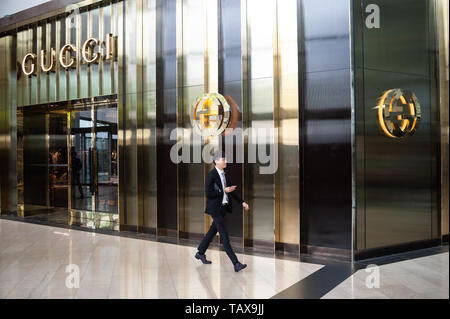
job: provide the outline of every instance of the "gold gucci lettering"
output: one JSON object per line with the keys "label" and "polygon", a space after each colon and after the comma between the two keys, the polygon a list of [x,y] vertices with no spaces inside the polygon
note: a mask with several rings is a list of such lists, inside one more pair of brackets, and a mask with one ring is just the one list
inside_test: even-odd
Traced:
{"label": "gold gucci lettering", "polygon": [[[51,57],[47,58],[47,51],[45,50],[41,50],[40,55],[40,63],[42,71],[46,72],[50,72],[54,71],[55,67],[55,57],[56,53],[55,49],[51,48],[50,51],[50,56]],[[47,62],[49,62],[49,65],[47,65]]]}
{"label": "gold gucci lettering", "polygon": [[[37,54],[29,53],[23,58],[22,65],[22,70],[25,75],[30,76],[34,74],[35,74],[36,69],[35,65],[37,56],[35,55]],[[28,61],[31,61],[30,67],[28,69],[27,65]]]}
{"label": "gold gucci lettering", "polygon": [[[67,69],[72,67],[75,65],[76,59],[76,58],[71,56],[71,52],[75,51],[77,49],[71,44],[66,44],[61,48],[59,56],[59,61],[61,66]],[[70,59],[69,63],[68,61],[67,63],[67,53],[69,53]]]}
{"label": "gold gucci lettering", "polygon": [[[88,38],[83,44],[80,51],[82,62],[88,65],[92,63],[97,63],[101,60],[110,60],[117,61],[117,37],[110,33],[105,35],[105,42],[95,38]],[[66,69],[75,68],[76,66],[76,57],[75,57],[77,49],[73,44],[65,44],[60,50],[58,56],[58,61],[60,66]],[[41,70],[46,73],[55,71],[56,67],[56,51],[54,48],[50,48],[49,52],[45,49],[40,51],[39,62]],[[36,65],[38,61],[38,56],[34,53],[27,53],[22,60],[22,71],[25,75],[30,76],[35,75],[37,70]]]}

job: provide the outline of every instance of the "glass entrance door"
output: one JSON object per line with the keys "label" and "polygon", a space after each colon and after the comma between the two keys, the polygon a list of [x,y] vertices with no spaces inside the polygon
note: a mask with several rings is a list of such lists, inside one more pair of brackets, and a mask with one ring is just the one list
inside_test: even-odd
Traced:
{"label": "glass entrance door", "polygon": [[117,200],[118,188],[117,151],[117,109],[107,106],[105,107],[101,106],[95,109],[96,118],[95,139],[97,163],[96,172],[97,187],[96,206],[97,210],[101,212],[111,212],[118,213],[118,204]]}
{"label": "glass entrance door", "polygon": [[93,141],[93,133],[94,123],[92,117],[92,111],[89,109],[69,112],[70,125],[69,123],[70,137],[69,141],[71,177],[70,184],[70,208],[85,211],[94,211],[95,208],[92,202],[95,191],[93,181],[93,176],[94,170],[92,159],[92,153],[94,148]]}
{"label": "glass entrance door", "polygon": [[69,140],[71,177],[70,186],[70,208],[76,210],[100,212],[118,214],[118,185],[117,162],[117,104],[104,104],[98,105],[94,104],[87,107],[82,107],[72,110],[69,114],[70,122],[69,126],[70,136]]}
{"label": "glass entrance door", "polygon": [[102,222],[109,223],[118,221],[118,185],[117,130],[118,126],[117,107],[117,96],[109,96],[22,107],[17,112],[18,126],[18,215],[23,217],[50,214],[59,214],[61,220],[69,213],[71,219],[84,220],[91,219],[93,227],[102,227]]}

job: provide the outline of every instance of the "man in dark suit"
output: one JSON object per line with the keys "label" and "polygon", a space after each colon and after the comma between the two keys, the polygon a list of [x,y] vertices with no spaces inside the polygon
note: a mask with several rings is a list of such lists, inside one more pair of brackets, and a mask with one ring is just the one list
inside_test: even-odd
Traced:
{"label": "man in dark suit", "polygon": [[236,191],[236,186],[231,186],[230,180],[224,170],[226,167],[226,158],[221,152],[214,155],[214,160],[215,168],[210,171],[206,177],[205,190],[207,200],[205,213],[211,215],[213,221],[207,233],[198,247],[198,251],[194,257],[201,260],[204,264],[209,264],[212,262],[206,259],[205,252],[218,231],[225,250],[233,265],[236,272],[244,269],[247,265],[239,262],[230,244],[228,234],[224,222],[225,215],[232,212],[232,205],[231,198],[234,198],[248,212],[249,206],[242,199]]}

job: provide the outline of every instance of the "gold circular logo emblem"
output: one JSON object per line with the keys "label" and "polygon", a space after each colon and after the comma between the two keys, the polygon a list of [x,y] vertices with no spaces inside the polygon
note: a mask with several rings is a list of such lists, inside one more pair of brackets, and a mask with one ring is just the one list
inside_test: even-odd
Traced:
{"label": "gold circular logo emblem", "polygon": [[420,121],[421,114],[420,105],[418,100],[414,93],[405,89],[396,88],[386,91],[381,97],[377,106],[379,125],[384,134],[392,138],[401,138],[413,135],[416,130],[419,119]]}
{"label": "gold circular logo emblem", "polygon": [[209,94],[204,94],[196,99],[192,105],[190,112],[191,125],[203,136],[215,136],[220,134],[225,130],[229,123],[231,114],[231,109],[225,98],[221,94],[215,93],[207,93]]}

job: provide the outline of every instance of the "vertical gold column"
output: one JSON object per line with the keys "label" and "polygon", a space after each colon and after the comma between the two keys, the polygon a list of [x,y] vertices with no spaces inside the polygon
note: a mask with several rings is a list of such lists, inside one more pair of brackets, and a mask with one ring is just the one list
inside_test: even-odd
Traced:
{"label": "vertical gold column", "polygon": [[41,69],[41,63],[39,58],[39,54],[41,49],[45,49],[45,45],[43,48],[43,25],[37,23],[36,32],[36,39],[33,40],[36,41],[36,53],[38,56],[36,66],[36,77],[37,81],[36,96],[36,103],[44,103],[46,96],[46,75]]}
{"label": "vertical gold column", "polygon": [[142,96],[143,100],[142,107],[142,153],[139,161],[143,163],[142,171],[139,175],[142,180],[143,208],[143,215],[142,224],[146,231],[156,232],[157,224],[157,196],[156,192],[157,188],[156,143],[156,34],[157,30],[156,21],[156,0],[142,0],[142,7]]}
{"label": "vertical gold column", "polygon": [[[268,165],[260,155],[265,153],[261,146],[272,144],[275,133],[274,109],[277,90],[274,86],[274,67],[274,52],[275,0],[248,0],[243,3],[242,15],[246,15],[241,22],[246,24],[246,28],[243,33],[243,70],[243,129],[252,135],[244,137],[244,144],[246,151],[244,170],[244,193],[249,202],[252,212],[244,215],[244,248],[250,247],[254,250],[274,251],[275,237],[275,195],[274,174],[266,172],[264,166]],[[266,142],[262,140],[265,134]],[[277,155],[272,153],[273,158]]]}
{"label": "vertical gold column", "polygon": [[[106,35],[104,31],[104,30],[103,7],[100,7],[98,13],[98,38],[101,42],[102,41],[106,40]],[[95,84],[98,85],[98,94],[100,95],[104,95],[103,90],[103,65],[104,63],[103,58],[100,58],[98,64],[98,83]],[[99,47],[99,51],[102,55],[102,51]],[[100,47],[102,46],[100,43]]]}
{"label": "vertical gold column", "polygon": [[[242,101],[242,127],[243,131],[247,130],[249,126],[249,117],[248,113],[249,105],[249,94],[248,71],[248,30],[247,7],[247,0],[241,0],[241,53],[242,81],[241,87]],[[243,135],[244,162],[242,166],[242,177],[243,175],[242,186],[243,189],[242,194],[243,196],[249,204],[252,204],[250,200],[250,189],[248,181],[249,180],[248,165],[247,161],[248,157],[248,149],[249,141],[247,133]],[[247,241],[250,239],[251,235],[250,229],[245,225],[248,225],[250,221],[250,214],[242,214],[243,223],[243,235],[244,249]]]}
{"label": "vertical gold column", "polygon": [[[16,146],[17,150],[16,152],[17,160],[16,164],[17,178],[16,180],[17,184],[17,215],[23,217],[24,205],[24,196],[23,163],[23,117],[16,112],[16,119],[17,139]],[[26,87],[26,79],[27,77],[23,74],[22,70],[18,70],[17,89],[17,106],[19,107],[24,105],[24,95]],[[21,67],[21,60],[25,56],[26,46],[25,39],[26,31],[25,30],[17,32],[17,58],[20,62]]]}
{"label": "vertical gold column", "polygon": [[[93,94],[93,86],[98,87],[98,83],[93,83],[93,75],[94,71],[92,70],[93,64],[90,64],[86,66],[87,80],[87,87],[83,92],[80,97],[93,96],[99,94]],[[92,10],[86,13],[87,17],[87,23],[86,38],[81,38],[80,45],[80,49],[81,51],[81,47],[85,41],[93,36],[93,21]]]}
{"label": "vertical gold column", "polygon": [[205,92],[212,93],[218,93],[218,0],[203,0],[204,2],[203,10],[204,24],[203,34],[204,46],[204,86]]}
{"label": "vertical gold column", "polygon": [[[72,92],[77,89],[76,88],[76,78],[73,78],[73,75],[74,71],[70,69],[61,69],[65,74],[66,84],[65,82],[66,91],[65,96],[66,94],[66,99],[72,99],[76,97],[76,90],[74,95]],[[68,43],[71,43],[72,37],[71,33],[72,27],[72,23],[76,23],[76,17],[71,20],[70,18],[66,17],[65,22],[66,33],[65,36],[66,43],[61,43],[62,46]]]}
{"label": "vertical gold column", "polygon": [[13,36],[7,35],[0,38],[0,157],[0,208],[1,212],[11,212],[17,209],[17,196],[16,187],[17,183],[16,168],[16,97],[17,78],[16,69],[16,56],[15,52],[16,42]]}
{"label": "vertical gold column", "polygon": [[58,101],[60,100],[61,94],[60,72],[60,68],[58,56],[59,55],[61,39],[61,19],[56,19],[54,33],[55,31],[55,49],[56,53],[55,70],[55,100]]}
{"label": "vertical gold column", "polygon": [[6,160],[7,156],[6,141],[6,133],[8,129],[9,124],[6,119],[6,109],[8,94],[6,90],[6,85],[8,82],[6,70],[6,37],[0,37],[0,214],[8,212],[7,205],[8,207],[7,198],[7,182],[6,175],[7,171],[5,170],[4,166],[7,162]]}
{"label": "vertical gold column", "polygon": [[82,49],[83,42],[89,38],[92,32],[91,19],[91,11],[81,11],[78,15],[76,33],[76,43],[75,45],[77,49],[76,55],[77,57],[77,66],[76,70],[77,74],[77,98],[83,98],[91,96],[91,90],[92,82],[91,73],[92,75],[91,66],[93,64],[86,64],[82,57],[81,49]]}
{"label": "vertical gold column", "polygon": [[[118,54],[123,50],[122,46],[123,42],[122,43],[124,34],[119,25],[119,10],[123,5],[122,1],[119,3],[111,3],[110,9],[111,23],[111,33],[119,39],[117,43]],[[118,75],[120,64],[120,56],[118,56],[118,63],[114,63],[112,59],[110,62],[110,88],[111,92],[119,92],[119,73]],[[121,21],[120,25],[124,24]]]}
{"label": "vertical gold column", "polygon": [[[121,93],[119,94],[125,104],[123,108],[124,144],[124,149],[121,166],[124,170],[124,178],[120,181],[126,184],[125,189],[126,219],[121,221],[121,225],[126,225],[129,229],[135,231],[138,224],[138,168],[137,137],[138,111],[141,107],[142,100],[137,98],[142,90],[141,81],[138,81],[138,60],[137,43],[140,40],[136,31],[137,7],[139,1],[133,0],[126,0],[119,11],[119,16],[124,16],[124,22],[120,36],[124,37],[122,56],[118,56],[122,64],[119,69],[119,73],[123,78],[120,84]],[[119,26],[121,25],[119,18]]]}
{"label": "vertical gold column", "polygon": [[9,122],[8,136],[6,136],[5,144],[8,151],[8,164],[6,167],[8,174],[8,193],[9,191],[7,209],[11,211],[15,210],[17,206],[17,177],[16,168],[17,156],[16,152],[17,146],[17,74],[16,44],[17,39],[12,36],[8,36],[6,39],[6,60],[8,80],[7,91],[8,89],[8,102],[6,105],[7,109],[6,118]]}
{"label": "vertical gold column", "polygon": [[57,101],[56,96],[58,88],[55,71],[57,69],[56,58],[58,51],[55,50],[55,55],[56,56],[52,57],[51,49],[56,47],[56,36],[57,38],[56,29],[56,20],[52,19],[47,23],[46,30],[46,35],[47,55],[48,59],[53,59],[54,71],[49,72],[47,85],[48,89],[47,97],[47,101]]}
{"label": "vertical gold column", "polygon": [[56,100],[65,100],[67,95],[66,94],[66,74],[65,70],[61,67],[58,56],[61,48],[65,44],[66,36],[66,20],[64,17],[57,20],[56,25],[56,50],[57,54],[56,65],[56,75],[57,87],[58,87],[57,91],[57,95]]}
{"label": "vertical gold column", "polygon": [[[42,50],[46,50],[46,61],[49,61],[51,54],[50,50],[51,46],[51,24],[47,21],[42,23],[41,30],[42,33],[41,48],[38,52],[39,54]],[[40,72],[42,72],[41,79],[41,102],[44,103],[50,101],[51,84],[50,81],[51,72],[44,72],[41,68]],[[49,63],[51,62],[46,62]]]}
{"label": "vertical gold column", "polygon": [[437,27],[439,46],[439,65],[440,101],[440,107],[441,161],[441,235],[449,235],[449,93],[448,89],[449,85],[449,13],[449,0],[438,0],[437,5]]}
{"label": "vertical gold column", "polygon": [[86,97],[87,93],[87,88],[89,81],[89,72],[87,66],[83,62],[81,55],[81,47],[83,44],[83,38],[84,33],[88,33],[90,28],[89,27],[89,12],[80,12],[76,17],[76,28],[75,30],[76,34],[75,39],[76,54],[75,54],[77,58],[76,62],[76,66],[77,66],[75,70],[76,74],[76,91],[77,93],[75,97],[76,98]]}
{"label": "vertical gold column", "polygon": [[7,152],[6,143],[6,133],[8,132],[9,124],[6,118],[7,110],[6,111],[8,94],[6,90],[6,86],[8,82],[6,68],[6,56],[7,52],[6,47],[6,36],[2,36],[4,37],[0,37],[0,214],[8,211],[7,207],[9,202],[7,200],[8,196],[7,189],[8,189],[6,176],[7,172],[4,167],[7,162],[6,157]]}
{"label": "vertical gold column", "polygon": [[300,236],[299,217],[299,150],[298,127],[298,68],[297,19],[297,0],[276,0],[276,8],[274,44],[274,119],[275,127],[278,131],[278,169],[275,175],[275,240],[280,246],[276,248],[287,250],[294,253],[299,253],[299,240]]}
{"label": "vertical gold column", "polygon": [[[207,140],[195,135],[190,122],[190,109],[193,101],[207,91],[217,91],[218,81],[218,50],[217,1],[196,0],[177,1],[177,79],[178,85],[177,92],[178,112],[177,117],[178,127],[183,128],[179,130],[177,136],[179,140],[183,140],[183,162],[178,165],[179,217],[179,233],[184,236],[201,236],[205,230],[204,201],[204,181],[205,171],[209,169],[201,160],[201,154],[193,153],[198,151],[200,147],[213,143],[217,144],[218,137]],[[192,145],[198,142],[202,145]],[[188,157],[185,152],[190,152]]]}
{"label": "vertical gold column", "polygon": [[[203,32],[204,46],[204,93],[218,93],[218,4],[217,0],[205,0],[203,8],[204,26]],[[202,145],[211,145],[214,149],[218,149],[220,136],[213,136],[204,138]],[[212,222],[211,216],[207,214],[204,214],[204,232],[207,232]],[[205,184],[205,179],[207,174],[215,164],[204,163],[203,184]],[[206,205],[206,198],[204,195],[204,208]]]}
{"label": "vertical gold column", "polygon": [[[22,70],[18,70],[17,89],[17,106],[21,106],[24,105],[23,103],[24,79],[27,77],[23,74]],[[21,67],[23,57],[26,55],[24,47],[24,35],[25,31],[20,31],[18,32],[17,33],[17,59],[19,62]]]}
{"label": "vertical gold column", "polygon": [[137,159],[137,169],[138,173],[137,184],[137,193],[138,231],[143,231],[144,221],[144,206],[145,208],[144,199],[145,201],[144,192],[144,182],[143,175],[145,165],[142,160],[144,154],[143,127],[144,123],[143,104],[143,67],[144,63],[143,40],[143,0],[136,0],[136,22],[134,31],[136,35],[136,61],[137,105],[136,115],[137,119],[136,137]]}
{"label": "vertical gold column", "polygon": [[[28,84],[29,88],[28,92],[29,96],[27,105],[35,104],[38,103],[37,94],[37,85],[38,81],[37,79],[37,75],[39,71],[39,65],[37,60],[36,62],[36,75],[28,77]],[[38,32],[36,32],[36,25],[31,25],[28,31],[27,42],[27,52],[32,52],[36,50],[36,46],[33,44],[37,42],[34,35]]]}
{"label": "vertical gold column", "polygon": [[[184,90],[183,86],[184,80],[184,63],[183,40],[184,29],[183,14],[183,0],[176,0],[176,76],[176,88],[177,110],[176,114],[177,120],[176,134],[178,142],[184,138],[184,123],[183,116],[184,112],[183,109],[184,105],[183,101],[184,95]],[[180,231],[185,231],[186,217],[186,207],[184,181],[184,168],[182,164],[177,164],[177,209],[177,238],[180,238]]]}
{"label": "vertical gold column", "polygon": [[[118,140],[119,186],[119,216],[120,226],[124,225],[127,220],[125,203],[126,205],[126,191],[125,168],[125,139],[126,141],[124,122],[125,120],[124,115],[124,111],[126,99],[126,92],[124,92],[124,82],[127,79],[123,77],[124,61],[124,24],[122,23],[117,23],[119,19],[123,22],[123,1],[111,5],[111,26],[112,30],[117,31],[117,35],[119,36],[118,49],[118,70],[119,70],[117,79],[118,97]],[[112,67],[111,78],[112,82],[114,79],[114,74],[113,63],[111,63]]]}
{"label": "vertical gold column", "polygon": [[[273,86],[274,108],[274,113],[273,117],[275,129],[279,129],[280,125],[280,89],[280,80],[281,72],[280,68],[281,64],[281,54],[279,45],[280,39],[280,31],[278,27],[279,19],[278,4],[278,0],[275,0],[273,4],[274,6],[274,15],[273,26],[274,30],[273,35]],[[281,179],[280,172],[280,167],[274,175],[274,195],[275,199],[274,204],[274,219],[275,239],[275,243],[280,243],[280,216],[281,214],[280,207],[283,203],[280,200],[280,183]]]}
{"label": "vertical gold column", "polygon": [[[101,66],[102,62],[101,53],[101,41],[99,45],[95,50],[100,53],[100,57],[97,62],[92,65],[92,88],[91,92],[92,96],[96,96],[101,95],[102,81]],[[91,24],[92,32],[91,36],[100,41],[106,36],[103,33],[103,25],[102,12],[102,8],[98,8],[93,10],[92,9]]]}

